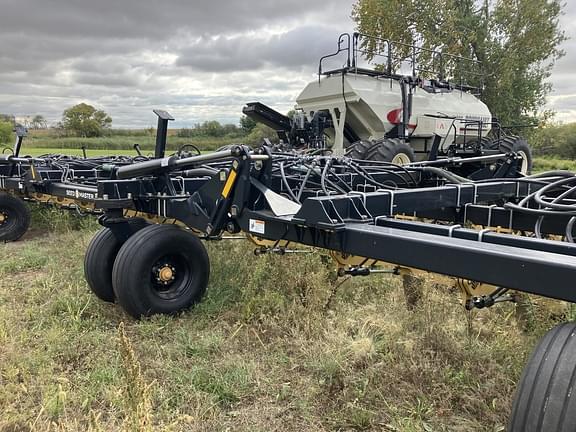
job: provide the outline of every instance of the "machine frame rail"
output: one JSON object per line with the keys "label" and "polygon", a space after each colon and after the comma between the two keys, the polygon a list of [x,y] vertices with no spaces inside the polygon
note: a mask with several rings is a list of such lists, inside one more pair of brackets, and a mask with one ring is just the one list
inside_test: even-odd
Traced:
{"label": "machine frame rail", "polygon": [[[496,156],[508,158],[496,175],[505,177],[473,181],[461,178],[444,169],[413,164],[403,167],[385,163],[289,153],[272,153],[266,146],[255,151],[243,146],[234,146],[214,153],[191,156],[177,155],[155,159],[107,159],[90,168],[93,161],[85,159],[68,159],[62,165],[62,157],[27,158],[8,156],[0,160],[0,188],[26,199],[63,201],[99,214],[102,225],[112,230],[119,239],[126,239],[133,235],[133,227],[126,215],[147,217],[170,223],[180,222],[202,238],[221,238],[226,233],[236,234],[242,231],[258,241],[286,242],[331,250],[342,255],[358,256],[399,266],[422,270],[559,299],[576,302],[576,293],[568,284],[576,273],[576,246],[569,241],[545,240],[544,236],[564,236],[569,240],[576,212],[555,211],[542,216],[537,208],[521,207],[531,197],[559,182],[557,194],[566,190],[571,177],[512,178],[521,159],[514,154]],[[536,238],[510,234],[518,231],[532,232]],[[461,167],[467,160],[456,159],[452,163]],[[408,217],[413,221],[397,219]]]}

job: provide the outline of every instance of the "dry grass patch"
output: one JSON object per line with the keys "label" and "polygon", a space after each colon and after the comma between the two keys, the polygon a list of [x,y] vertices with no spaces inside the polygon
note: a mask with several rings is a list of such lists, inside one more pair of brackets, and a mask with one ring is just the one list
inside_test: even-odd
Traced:
{"label": "dry grass patch", "polygon": [[192,310],[175,317],[156,317],[136,323],[115,306],[101,302],[89,293],[83,278],[83,252],[96,227],[75,231],[55,222],[50,234],[16,245],[2,245],[0,273],[0,431],[151,430],[182,431],[330,431],[355,430],[410,431],[502,431],[510,410],[511,397],[527,355],[537,337],[557,321],[572,317],[572,308],[551,314],[542,304],[533,305],[534,324],[527,334],[517,327],[512,304],[467,314],[449,288],[428,282],[421,302],[412,310],[406,308],[401,279],[386,275],[352,279],[336,287],[331,266],[321,254],[254,258],[250,244],[242,242],[212,243],[208,245],[213,266],[211,282],[205,300]]}

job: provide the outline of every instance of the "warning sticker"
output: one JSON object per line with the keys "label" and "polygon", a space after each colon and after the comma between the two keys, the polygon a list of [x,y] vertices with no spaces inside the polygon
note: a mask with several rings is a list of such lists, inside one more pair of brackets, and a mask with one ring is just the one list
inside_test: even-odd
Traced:
{"label": "warning sticker", "polygon": [[260,234],[264,234],[265,232],[265,222],[260,220],[256,220],[250,219],[249,222],[249,231],[255,233]]}

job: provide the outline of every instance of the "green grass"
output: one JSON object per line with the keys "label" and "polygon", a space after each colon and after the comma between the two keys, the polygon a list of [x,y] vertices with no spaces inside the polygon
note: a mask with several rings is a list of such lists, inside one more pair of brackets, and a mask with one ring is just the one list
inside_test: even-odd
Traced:
{"label": "green grass", "polygon": [[[126,135],[93,138],[59,137],[33,134],[25,139],[23,145],[24,153],[28,148],[35,149],[50,149],[73,150],[78,150],[85,146],[89,149],[97,150],[116,151],[114,150],[133,151],[133,145],[138,143],[143,150],[149,151],[154,149],[155,143],[155,137],[138,135],[132,136]],[[205,137],[191,138],[183,138],[172,135],[168,137],[168,148],[175,150],[184,145],[192,144],[203,150],[214,150],[221,146],[239,141],[238,139]]]}
{"label": "green grass", "polygon": [[558,170],[567,170],[576,172],[576,161],[574,160],[561,159],[552,157],[538,157],[534,158],[533,165],[533,172],[540,172]]}
{"label": "green grass", "polygon": [[413,311],[406,308],[401,283],[397,277],[385,275],[349,280],[333,292],[333,269],[322,254],[254,257],[250,243],[237,241],[208,244],[212,265],[211,281],[205,300],[192,310],[175,317],[158,316],[136,323],[115,305],[103,303],[90,293],[83,278],[83,254],[90,239],[98,227],[93,219],[41,208],[34,210],[34,230],[23,241],[1,245],[0,276],[0,431],[106,431],[123,430],[146,431],[306,431],[373,430],[412,431],[504,431],[516,382],[535,339],[555,322],[539,302],[534,307],[538,325],[526,334],[515,323],[513,306],[508,304],[479,312],[465,313],[456,292],[432,279],[427,282],[423,300]]}
{"label": "green grass", "polygon": [[[60,148],[36,148],[24,147],[21,152],[22,155],[38,156],[48,154],[61,154],[77,156],[83,156],[82,149]],[[138,155],[134,150],[117,150],[95,149],[87,149],[87,157],[97,156],[118,155]],[[144,154],[148,153],[146,150]]]}
{"label": "green grass", "polygon": [[[49,154],[61,154],[75,156],[83,156],[82,149],[51,148],[31,148],[27,147],[22,149],[21,154],[22,156],[26,155],[31,156],[39,156]],[[123,155],[130,156],[136,156],[137,154],[135,150],[119,150],[87,149],[86,154],[89,157]],[[143,155],[153,156],[153,150],[142,150]],[[170,154],[173,150],[169,149],[166,154]],[[211,150],[202,150],[202,153],[209,152]]]}

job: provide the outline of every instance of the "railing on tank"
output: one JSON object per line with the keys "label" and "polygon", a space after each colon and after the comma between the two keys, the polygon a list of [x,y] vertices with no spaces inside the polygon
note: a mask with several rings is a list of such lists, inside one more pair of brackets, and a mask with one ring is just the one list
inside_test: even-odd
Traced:
{"label": "railing on tank", "polygon": [[[481,91],[484,85],[481,62],[474,59],[447,53],[437,50],[421,47],[414,44],[406,44],[356,32],[352,36],[347,33],[339,35],[337,52],[321,57],[319,64],[319,76],[333,73],[344,69],[353,70],[357,73],[368,73],[372,75],[378,75],[396,77],[411,75],[414,80],[426,79],[433,80],[432,85],[440,88],[449,87],[470,91]],[[343,64],[340,69],[324,71],[324,61],[334,58],[342,58]],[[475,80],[474,85],[469,85],[465,82],[464,75]],[[360,65],[362,58],[368,64],[369,68],[364,68]],[[403,68],[409,68],[409,73],[401,73]]]}
{"label": "railing on tank", "polygon": [[320,58],[319,62],[319,66],[318,73],[319,78],[324,74],[323,67],[323,62],[328,59],[338,57],[342,52],[346,53],[345,60],[345,66],[343,67],[350,68],[351,66],[351,50],[352,38],[349,33],[344,33],[339,36],[338,40],[338,44],[337,51],[331,54],[326,55]]}

